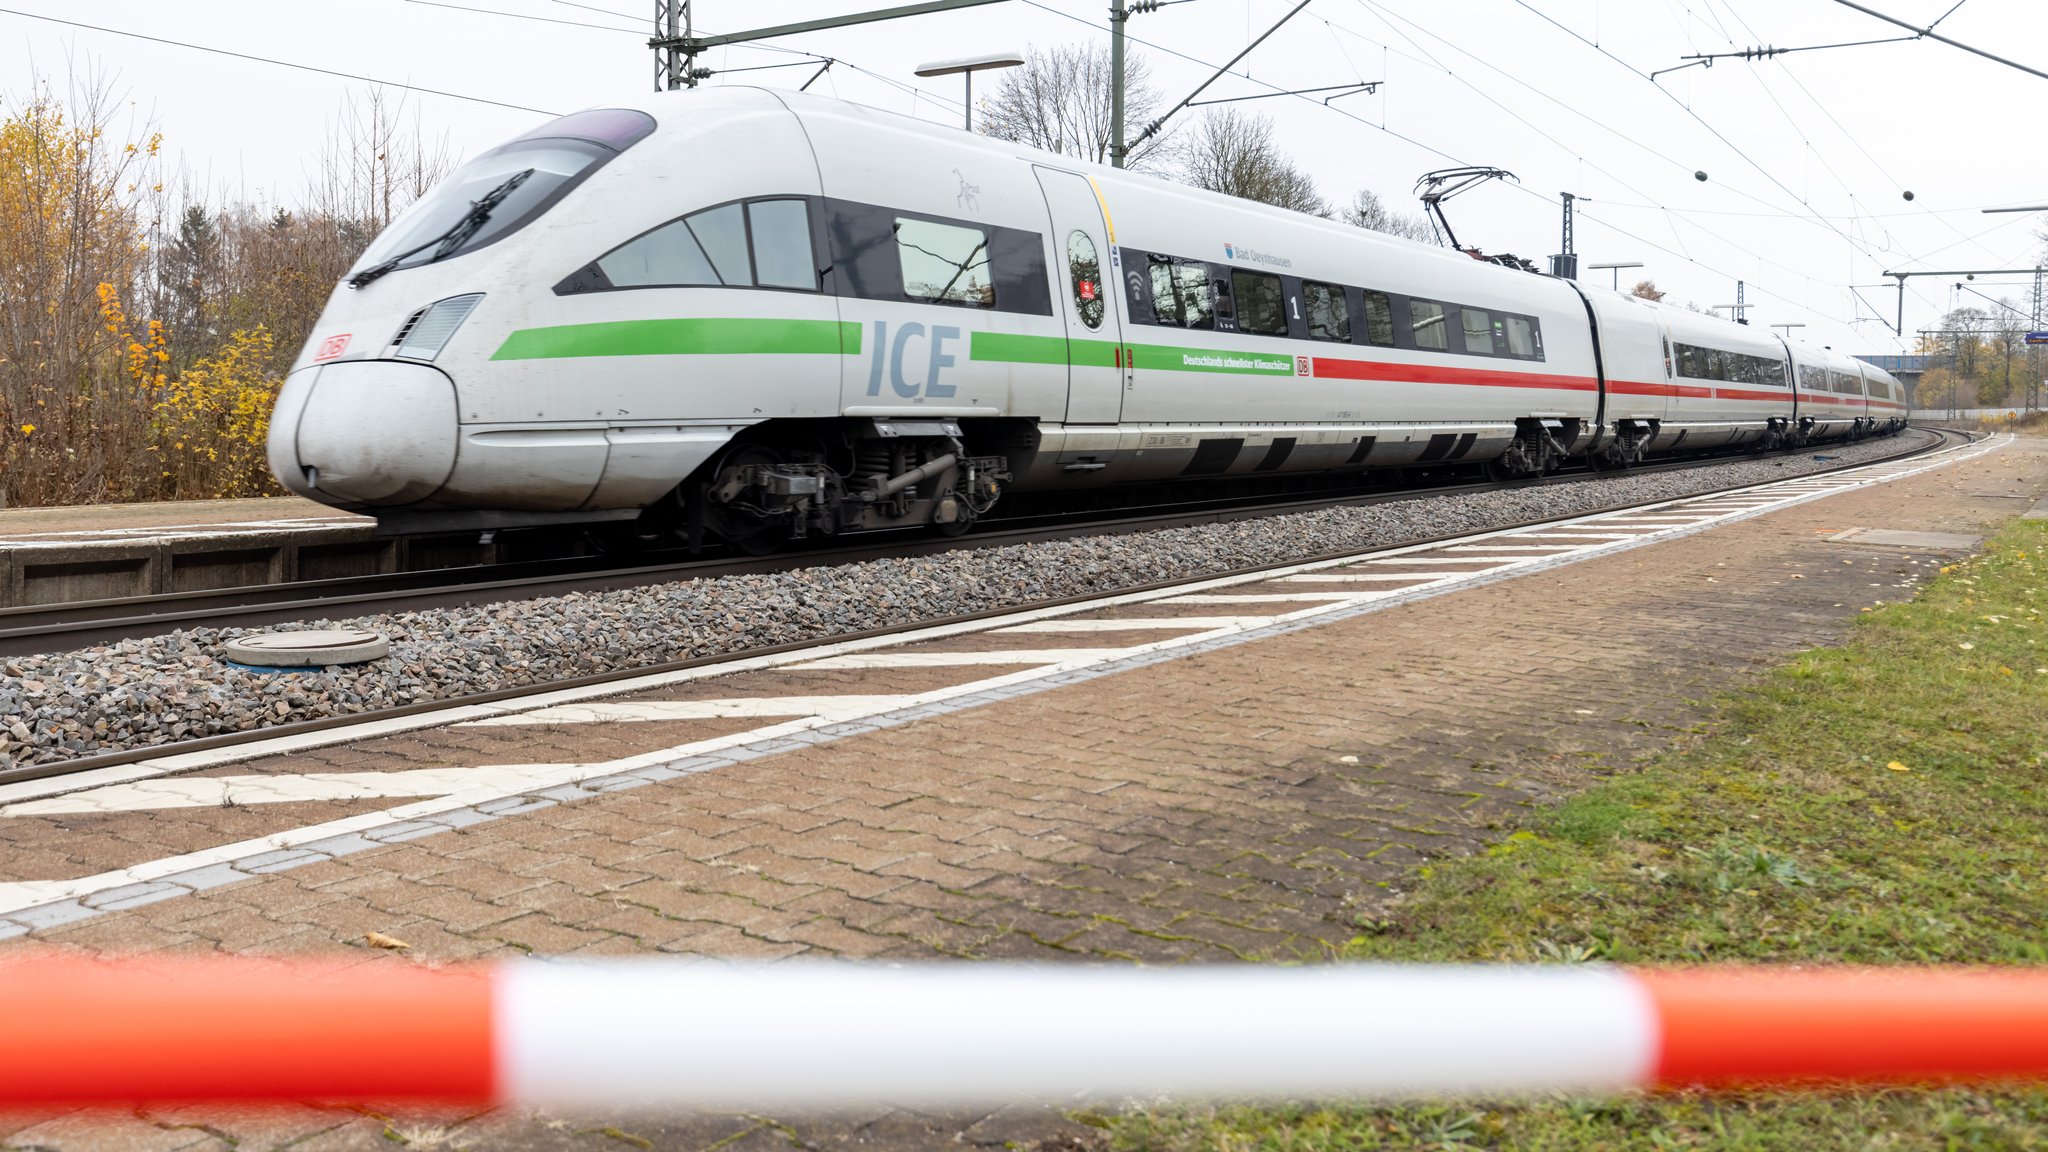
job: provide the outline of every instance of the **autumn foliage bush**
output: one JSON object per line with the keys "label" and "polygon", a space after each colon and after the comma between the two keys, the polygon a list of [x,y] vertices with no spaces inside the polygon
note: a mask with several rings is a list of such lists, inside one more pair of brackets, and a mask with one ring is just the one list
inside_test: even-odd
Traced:
{"label": "autumn foliage bush", "polygon": [[60,100],[45,85],[24,99],[0,103],[0,501],[12,506],[252,496],[279,492],[265,462],[268,418],[282,379],[333,286],[390,216],[426,188],[446,163],[400,135],[397,109],[377,94],[349,104],[328,139],[314,180],[296,210],[247,202],[208,204],[199,190],[166,187],[162,135],[146,124],[116,125],[113,99],[104,85]]}

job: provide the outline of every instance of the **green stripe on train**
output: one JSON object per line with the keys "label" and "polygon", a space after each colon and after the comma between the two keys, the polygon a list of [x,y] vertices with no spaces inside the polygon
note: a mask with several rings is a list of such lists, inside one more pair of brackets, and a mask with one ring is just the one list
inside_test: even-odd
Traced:
{"label": "green stripe on train", "polygon": [[[1115,366],[1115,342],[975,331],[970,340],[971,361],[1054,365],[1067,363],[1070,348],[1075,366],[1110,367]],[[1292,375],[1296,365],[1290,356],[1147,344],[1127,344],[1136,366],[1152,370],[1267,375]]]}
{"label": "green stripe on train", "polygon": [[629,355],[859,354],[862,347],[861,324],[848,322],[761,318],[671,318],[564,325],[513,331],[492,357],[493,361]]}

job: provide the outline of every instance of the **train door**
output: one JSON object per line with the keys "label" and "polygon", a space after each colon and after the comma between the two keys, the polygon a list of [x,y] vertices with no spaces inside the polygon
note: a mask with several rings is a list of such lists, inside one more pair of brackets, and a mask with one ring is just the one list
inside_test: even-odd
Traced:
{"label": "train door", "polygon": [[1124,393],[1130,382],[1130,366],[1114,296],[1119,273],[1113,232],[1107,221],[1105,208],[1092,181],[1078,174],[1034,166],[1052,221],[1053,274],[1067,333],[1069,386],[1066,422],[1070,424],[1114,424],[1120,420]]}

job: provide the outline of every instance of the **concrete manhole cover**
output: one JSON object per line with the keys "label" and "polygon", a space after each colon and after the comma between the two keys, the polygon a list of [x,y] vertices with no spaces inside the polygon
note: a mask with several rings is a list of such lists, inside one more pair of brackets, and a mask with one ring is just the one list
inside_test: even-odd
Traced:
{"label": "concrete manhole cover", "polygon": [[257,633],[224,642],[221,652],[232,662],[263,667],[316,667],[362,663],[389,655],[389,642],[382,634],[360,630],[327,630]]}

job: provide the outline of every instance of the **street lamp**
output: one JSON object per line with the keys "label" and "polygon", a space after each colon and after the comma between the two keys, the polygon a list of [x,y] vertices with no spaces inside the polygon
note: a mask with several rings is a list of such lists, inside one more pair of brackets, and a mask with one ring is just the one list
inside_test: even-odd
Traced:
{"label": "street lamp", "polygon": [[1782,338],[1787,339],[1791,337],[1790,329],[1808,326],[1803,322],[1791,322],[1787,323],[1775,323],[1770,325],[1771,328],[1786,330],[1781,333]]}
{"label": "street lamp", "polygon": [[1611,288],[1618,292],[1618,270],[1625,269],[1641,268],[1645,266],[1642,262],[1620,262],[1616,263],[1594,263],[1587,266],[1589,270],[1610,270],[1612,278]]}
{"label": "street lamp", "polygon": [[932,62],[919,67],[914,71],[917,77],[933,77],[954,74],[963,74],[965,81],[966,110],[965,115],[965,128],[972,132],[972,74],[977,71],[999,69],[1021,65],[1025,62],[1019,54],[1007,52]]}

